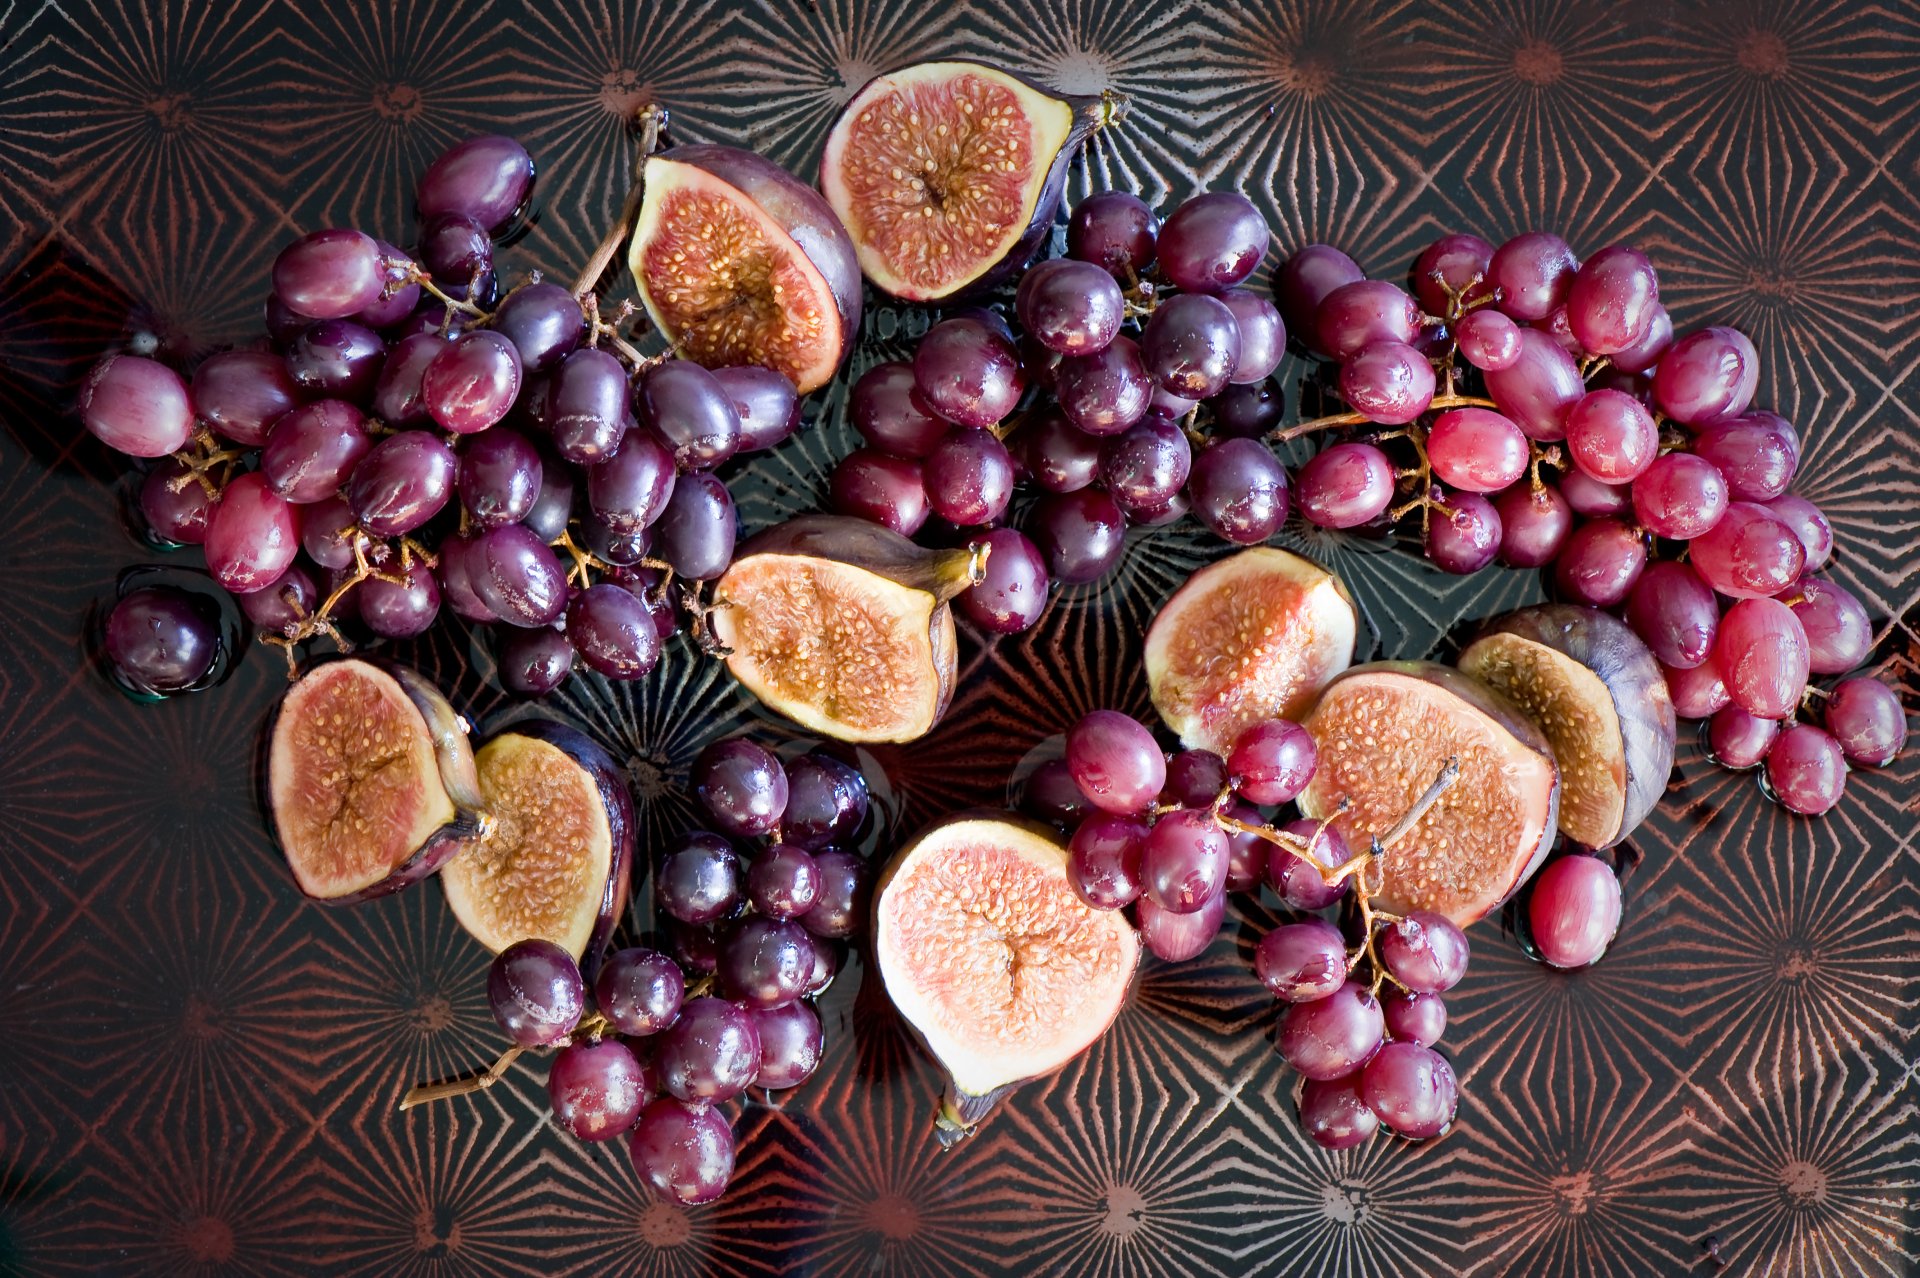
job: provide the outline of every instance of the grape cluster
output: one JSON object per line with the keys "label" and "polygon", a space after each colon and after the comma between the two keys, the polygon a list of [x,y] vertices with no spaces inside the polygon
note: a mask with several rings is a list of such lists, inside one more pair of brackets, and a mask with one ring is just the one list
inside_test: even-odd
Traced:
{"label": "grape cluster", "polygon": [[[91,370],[78,401],[83,424],[112,448],[154,462],[140,484],[139,506],[156,543],[201,546],[211,578],[232,595],[262,638],[288,648],[323,634],[348,647],[350,634],[400,639],[424,633],[445,608],[470,621],[505,625],[498,652],[502,683],[522,695],[549,692],[579,663],[612,679],[644,677],[681,621],[676,601],[698,618],[700,598],[684,584],[714,580],[730,563],[736,531],[735,505],[714,467],[780,441],[799,424],[798,393],[782,374],[756,366],[708,370],[686,360],[641,357],[620,331],[631,308],[603,321],[591,277],[569,288],[533,277],[502,294],[493,249],[527,204],[534,176],[530,155],[514,140],[490,135],[459,142],[432,163],[416,188],[421,233],[411,255],[357,230],[330,227],[301,237],[277,256],[265,316],[271,348],[221,351],[202,361],[189,380],[143,354],[112,352]],[[120,678],[139,692],[162,695],[201,687],[216,656],[215,619],[202,601],[165,585],[128,594],[109,615],[104,644]]]}

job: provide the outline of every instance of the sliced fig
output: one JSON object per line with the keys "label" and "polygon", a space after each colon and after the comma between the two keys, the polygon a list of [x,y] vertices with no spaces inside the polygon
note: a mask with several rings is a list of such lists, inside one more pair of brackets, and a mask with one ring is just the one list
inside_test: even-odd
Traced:
{"label": "sliced fig", "polygon": [[1558,826],[1569,838],[1594,849],[1613,846],[1642,822],[1664,792],[1674,758],[1676,715],[1660,667],[1645,643],[1622,621],[1596,609],[1566,603],[1527,607],[1494,619],[1460,657],[1457,666],[1502,693],[1527,714],[1550,742],[1561,773],[1562,792]]}
{"label": "sliced fig", "polygon": [[1458,761],[1459,777],[1392,847],[1386,857],[1380,907],[1397,914],[1419,909],[1438,911],[1465,927],[1501,903],[1531,875],[1554,842],[1559,804],[1559,774],[1548,741],[1519,708],[1472,676],[1430,661],[1394,661],[1357,666],[1331,681],[1304,722],[1319,748],[1316,773],[1297,805],[1308,818],[1331,817],[1331,823],[1356,851],[1384,832],[1427,790],[1450,757]]}
{"label": "sliced fig", "polygon": [[862,302],[859,264],[847,232],[824,199],[777,164],[752,153],[718,144],[679,146],[647,159],[643,173],[644,195],[630,242],[629,265],[651,320],[685,356],[709,368],[752,364],[784,373],[803,395],[830,380],[858,333]]}
{"label": "sliced fig", "polygon": [[495,952],[527,938],[547,939],[572,953],[590,975],[629,898],[635,822],[623,772],[608,753],[576,730],[550,721],[529,719],[491,737],[474,758],[489,819],[487,830],[441,872],[442,881],[453,915],[472,936]]}
{"label": "sliced fig", "polygon": [[1102,1035],[1122,1008],[1139,958],[1140,940],[1122,911],[1094,909],[1081,900],[1067,881],[1068,851],[1053,830],[1022,818],[994,814],[958,816],[936,824],[902,848],[882,876],[875,895],[874,955],[889,997],[949,1077],[936,1129],[944,1146],[967,1134],[1011,1086],[1060,1069]]}
{"label": "sliced fig", "polygon": [[821,161],[820,188],[852,236],[862,272],[878,289],[906,301],[933,302],[993,285],[1030,260],[1041,244],[1060,204],[1068,160],[1110,107],[1101,98],[1063,98],[1005,71],[964,60],[920,63],[878,76],[853,95],[829,133]]}
{"label": "sliced fig", "polygon": [[438,690],[410,669],[345,658],[317,666],[288,688],[278,707],[268,738],[267,801],[275,833],[300,891],[328,904],[348,904],[389,894],[430,875],[480,834],[482,801],[466,726]]}
{"label": "sliced fig", "polygon": [[972,550],[928,550],[869,520],[810,514],[768,529],[743,544],[715,590],[723,605],[712,614],[713,635],[730,651],[726,659],[734,675],[765,704],[815,732],[854,742],[907,741],[925,734],[937,722],[951,698],[956,672],[956,632],[948,601],[979,578],[980,562]]}
{"label": "sliced fig", "polygon": [[1296,554],[1259,545],[1197,570],[1162,606],[1146,637],[1145,658],[1153,704],[1185,747],[1226,754],[1238,732],[1253,722],[1278,717],[1297,720],[1331,679],[1351,664],[1359,626],[1357,613],[1343,584],[1329,572]]}

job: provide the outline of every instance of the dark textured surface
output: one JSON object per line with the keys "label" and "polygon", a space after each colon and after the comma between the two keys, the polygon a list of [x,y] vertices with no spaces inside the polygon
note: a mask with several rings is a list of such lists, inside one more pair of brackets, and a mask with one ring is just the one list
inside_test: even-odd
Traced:
{"label": "dark textured surface", "polygon": [[[740,1116],[741,1172],[722,1203],[688,1213],[648,1201],[619,1148],[586,1149],[548,1126],[537,1064],[482,1097],[396,1114],[403,1088],[486,1060],[497,1038],[481,996],[485,956],[454,925],[435,885],[347,912],[303,904],[262,832],[252,790],[254,737],[283,673],[262,651],[212,694],[136,707],[75,656],[120,567],[152,558],[126,527],[124,469],[71,420],[75,376],[107,344],[150,330],[179,361],[254,337],[271,254],[295,232],[344,221],[405,244],[413,177],[452,138],[494,128],[521,135],[542,163],[539,221],[505,264],[569,275],[617,208],[631,146],[621,119],[649,97],[669,104],[681,139],[741,141],[808,171],[836,105],[871,72],[936,53],[973,53],[1077,91],[1118,89],[1132,111],[1074,171],[1070,195],[1114,182],[1167,202],[1204,186],[1243,187],[1271,216],[1281,250],[1327,238],[1389,275],[1440,229],[1558,228],[1583,250],[1626,237],[1652,252],[1677,321],[1739,323],[1764,356],[1760,400],[1795,419],[1807,439],[1802,487],[1835,517],[1836,573],[1881,618],[1911,616],[1920,587],[1920,398],[1911,391],[1920,273],[1920,14],[1911,3],[1134,3],[1130,0],[717,2],[213,4],[0,0],[0,1076],[0,1271],[39,1274],[495,1274],[1652,1275],[1716,1271],[1778,1275],[1892,1275],[1920,1271],[1920,1120],[1914,1059],[1920,997],[1920,755],[1851,779],[1843,806],[1823,822],[1790,818],[1684,738],[1671,789],[1635,845],[1624,931],[1601,967],[1570,978],[1532,964],[1488,922],[1446,1040],[1464,1084],[1461,1120],[1443,1141],[1325,1156],[1299,1136],[1248,951],[1269,915],[1240,904],[1212,952],[1179,968],[1150,963],[1114,1032],[1055,1079],[1026,1088],[971,1142],[940,1156],[926,1125],[937,1081],[874,988],[849,975],[826,998],[830,1051],[820,1075],[780,1105]],[[1139,634],[1165,591],[1217,548],[1186,526],[1136,535],[1115,578],[1062,595],[1033,634],[965,649],[955,709],[929,742],[867,759],[894,827],[1003,795],[1006,773],[1036,742],[1098,704],[1148,713]],[[575,680],[558,701],[629,763],[648,832],[686,820],[685,766],[703,741],[759,718],[721,670],[677,644],[652,680],[616,689]],[[1538,593],[1520,573],[1443,580],[1401,547],[1287,530],[1346,576],[1390,656],[1444,650],[1452,627]],[[825,424],[758,463],[740,489],[753,524],[810,506],[849,435],[837,418],[844,383],[821,396]],[[476,717],[500,710],[482,643],[446,626],[416,654]],[[883,306],[869,319],[863,366],[920,319]],[[1882,652],[1911,697],[1912,630],[1897,625]]]}

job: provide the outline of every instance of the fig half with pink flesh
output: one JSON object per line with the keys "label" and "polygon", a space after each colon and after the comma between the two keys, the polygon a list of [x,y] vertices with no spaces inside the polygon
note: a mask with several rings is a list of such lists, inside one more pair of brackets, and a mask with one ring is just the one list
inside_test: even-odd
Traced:
{"label": "fig half with pink flesh", "polygon": [[1256,546],[1199,569],[1165,602],[1148,631],[1144,656],[1154,706],[1185,747],[1226,755],[1239,732],[1254,722],[1278,717],[1298,720],[1332,678],[1351,664],[1359,628],[1358,615],[1344,586],[1334,575],[1308,560],[1279,548]]}
{"label": "fig half with pink flesh", "polygon": [[482,802],[465,724],[436,688],[410,669],[345,658],[316,666],[288,689],[278,706],[268,739],[267,800],[274,831],[299,889],[310,897],[331,904],[354,903],[395,892],[433,873],[480,834]]}
{"label": "fig half with pink flesh", "polygon": [[623,771],[607,752],[575,729],[546,720],[526,720],[492,736],[474,757],[489,820],[486,831],[442,870],[442,883],[454,916],[471,935],[496,953],[528,937],[553,941],[582,961],[590,976],[629,899],[635,818]]}
{"label": "fig half with pink flesh", "polygon": [[822,157],[819,187],[852,236],[862,272],[878,289],[905,301],[934,302],[990,287],[1030,260],[1041,245],[1060,205],[1068,162],[1090,130],[1110,116],[1113,104],[1099,98],[1061,97],[1003,70],[964,60],[920,63],[878,76],[853,95],[830,131]]}
{"label": "fig half with pink flesh", "polygon": [[1102,1036],[1122,1008],[1141,952],[1139,938],[1121,910],[1096,910],[1080,900],[1067,879],[1068,851],[1051,829],[1022,819],[997,815],[961,815],[935,825],[901,849],[881,878],[875,894],[874,956],[886,990],[901,1014],[949,1077],[936,1129],[944,1146],[971,1132],[1012,1085],[1057,1071]]}
{"label": "fig half with pink flesh", "polygon": [[1465,927],[1504,901],[1534,872],[1554,842],[1560,798],[1559,772],[1548,740],[1519,707],[1471,676],[1430,661],[1394,661],[1357,666],[1331,681],[1304,722],[1319,751],[1313,780],[1297,801],[1303,816],[1329,819],[1356,852],[1392,827],[1433,783],[1451,757],[1459,763],[1458,778],[1386,853],[1380,907],[1396,914],[1419,909],[1438,911]]}
{"label": "fig half with pink flesh", "polygon": [[733,147],[701,144],[676,147],[647,159],[642,175],[644,194],[630,241],[629,266],[651,320],[684,356],[712,369],[745,364],[773,369],[787,376],[803,395],[830,381],[858,333],[862,304],[860,269],[847,231],[822,197],[771,160]]}
{"label": "fig half with pink flesh", "polygon": [[1459,658],[1458,667],[1504,694],[1530,717],[1551,743],[1563,785],[1558,825],[1568,837],[1590,848],[1606,848],[1620,841],[1644,820],[1663,794],[1673,764],[1676,729],[1675,710],[1659,665],[1646,645],[1626,624],[1606,613],[1578,605],[1550,604],[1529,607],[1495,618]]}
{"label": "fig half with pink flesh", "polygon": [[727,663],[733,674],[765,704],[815,732],[852,742],[907,741],[923,735],[935,725],[951,698],[957,671],[957,639],[949,601],[978,578],[982,560],[970,549],[929,550],[878,524],[844,516],[802,516],[760,533],[742,545],[715,589],[721,604],[711,616],[713,635],[728,650]]}

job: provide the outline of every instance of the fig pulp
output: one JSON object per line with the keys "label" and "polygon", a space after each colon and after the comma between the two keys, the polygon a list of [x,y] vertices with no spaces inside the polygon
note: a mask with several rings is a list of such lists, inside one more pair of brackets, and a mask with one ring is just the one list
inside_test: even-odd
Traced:
{"label": "fig pulp", "polygon": [[1040,246],[1060,204],[1068,160],[1108,105],[1098,98],[1061,98],[1006,72],[970,61],[921,63],[878,76],[853,96],[830,131],[821,161],[820,188],[853,237],[861,270],[878,289],[906,301],[936,301],[992,285],[1030,260]]}
{"label": "fig pulp", "polygon": [[316,666],[288,689],[277,710],[268,741],[267,800],[274,831],[300,890],[330,905],[352,903],[392,893],[435,872],[480,833],[482,803],[466,727],[438,690],[412,671],[347,658]]}
{"label": "fig pulp", "polygon": [[490,823],[479,839],[441,871],[448,902],[461,926],[495,953],[523,939],[540,938],[556,943],[582,961],[589,975],[629,900],[635,818],[622,771],[603,749],[572,728],[545,720],[529,720],[494,735],[474,759]]}
{"label": "fig pulp", "polygon": [[1330,573],[1302,557],[1278,548],[1252,547],[1196,571],[1163,605],[1146,636],[1145,659],[1153,703],[1164,721],[1189,749],[1208,749],[1224,756],[1243,727],[1275,717],[1297,720],[1329,681],[1352,662],[1359,618],[1343,585]]}
{"label": "fig pulp", "polygon": [[715,590],[719,604],[712,616],[713,634],[726,649],[729,668],[765,704],[817,733],[855,742],[908,741],[929,732],[949,703],[956,675],[956,632],[948,601],[977,579],[982,563],[971,550],[930,551],[879,525],[857,518],[812,514],[764,531],[742,545]]}
{"label": "fig pulp", "polygon": [[1318,759],[1314,778],[1297,803],[1307,818],[1331,817],[1331,823],[1355,850],[1364,848],[1412,807],[1450,757],[1459,763],[1458,778],[1387,852],[1378,907],[1400,915],[1420,908],[1440,912],[1464,928],[1503,901],[1535,870],[1554,840],[1559,803],[1559,773],[1547,740],[1518,707],[1470,676],[1432,662],[1404,661],[1359,665],[1331,681],[1304,723],[1316,740]]}
{"label": "fig pulp", "polygon": [[858,332],[862,303],[859,265],[846,230],[821,196],[770,160],[732,147],[703,144],[676,147],[647,159],[642,176],[644,193],[629,249],[629,265],[651,320],[683,355],[711,369],[748,364],[780,371],[804,394],[829,381]]}
{"label": "fig pulp", "polygon": [[1067,878],[1068,850],[1047,827],[1013,817],[961,816],[936,824],[902,849],[881,878],[875,896],[874,955],[890,999],[949,1077],[936,1129],[944,1146],[969,1133],[1011,1085],[1058,1070],[1101,1036],[1122,1007],[1139,958],[1140,941],[1122,911],[1093,909],[1076,896]]}
{"label": "fig pulp", "polygon": [[1676,722],[1673,704],[1659,666],[1648,647],[1627,625],[1608,614],[1582,605],[1551,604],[1525,608],[1494,619],[1458,659],[1459,668],[1504,694],[1527,714],[1551,743],[1563,785],[1558,826],[1571,839],[1595,849],[1613,846],[1642,822],[1663,794],[1674,757]]}

